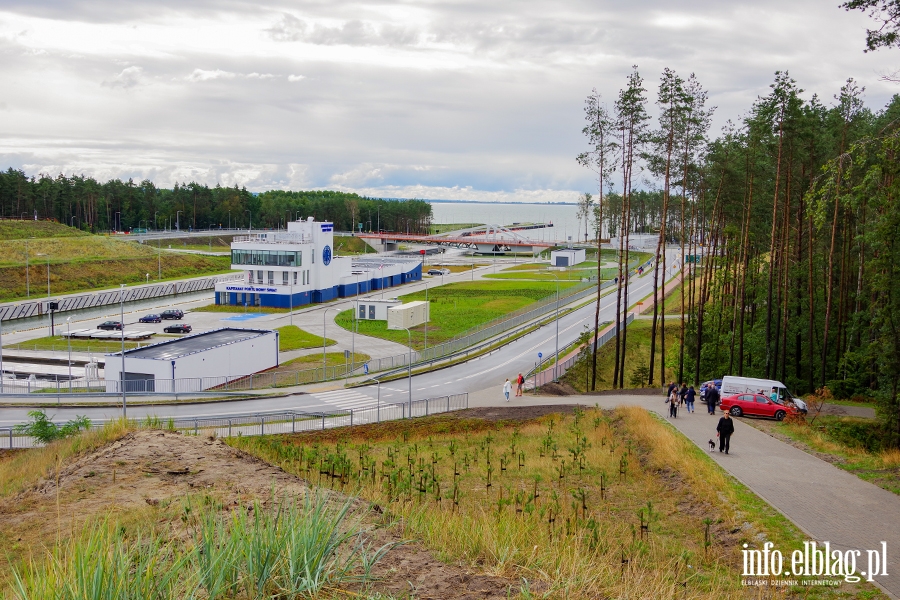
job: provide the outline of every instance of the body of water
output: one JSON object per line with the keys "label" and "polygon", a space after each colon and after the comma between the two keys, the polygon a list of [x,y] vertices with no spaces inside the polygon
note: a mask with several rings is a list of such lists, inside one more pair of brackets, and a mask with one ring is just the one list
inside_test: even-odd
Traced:
{"label": "body of water", "polygon": [[522,231],[518,233],[528,238],[543,241],[565,241],[571,236],[572,240],[584,240],[584,222],[578,223],[577,205],[503,203],[463,203],[431,202],[434,224],[467,223],[480,223],[494,225],[510,225],[514,223],[554,223],[552,228]]}

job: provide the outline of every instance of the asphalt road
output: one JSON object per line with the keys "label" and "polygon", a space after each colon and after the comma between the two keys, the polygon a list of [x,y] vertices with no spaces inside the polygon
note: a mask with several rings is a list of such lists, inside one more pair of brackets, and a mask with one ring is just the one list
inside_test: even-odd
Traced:
{"label": "asphalt road", "polygon": [[[331,411],[372,407],[380,403],[403,403],[410,399],[417,400],[458,393],[496,389],[498,399],[502,394],[502,385],[507,377],[512,381],[520,372],[524,374],[536,364],[539,352],[546,357],[552,355],[556,348],[557,326],[552,322],[484,356],[448,368],[412,376],[411,382],[407,379],[391,381],[380,386],[372,385],[358,388],[290,395],[279,398],[265,398],[204,404],[187,404],[175,406],[135,406],[128,409],[129,418],[140,419],[149,415],[180,418],[218,416],[282,410]],[[574,342],[586,326],[593,326],[594,307],[592,303],[559,319],[559,347],[563,348]],[[64,421],[84,414],[95,422],[121,417],[121,408],[104,407],[64,408],[54,409],[48,406],[47,413],[57,421]],[[629,306],[652,292],[652,274],[632,279],[629,288]],[[3,408],[0,417],[0,427],[28,421],[26,408]],[[601,302],[600,321],[612,321],[615,313],[615,294],[608,294]]]}

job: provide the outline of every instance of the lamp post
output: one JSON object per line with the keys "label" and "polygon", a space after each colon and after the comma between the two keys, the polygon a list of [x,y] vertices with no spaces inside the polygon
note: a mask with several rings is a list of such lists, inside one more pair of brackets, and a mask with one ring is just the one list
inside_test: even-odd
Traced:
{"label": "lamp post", "polygon": [[71,316],[66,319],[67,333],[68,359],[68,370],[69,390],[70,395],[72,391],[72,382],[71,359],[71,347],[70,326]]}
{"label": "lamp post", "polygon": [[48,310],[48,329],[52,337],[53,335],[53,316],[52,311],[50,308],[50,297],[51,293],[50,288],[50,274],[49,255],[44,253],[39,253],[35,256],[47,257],[47,288]]}
{"label": "lamp post", "polygon": [[121,225],[121,213],[120,211],[116,211],[116,229],[117,233],[120,229]]}
{"label": "lamp post", "polygon": [[158,238],[158,253],[157,251],[158,259],[158,280],[161,280],[161,240],[162,239]]}
{"label": "lamp post", "polygon": [[77,217],[74,215],[73,214],[70,220],[70,227],[73,227],[74,229],[74,219]]}
{"label": "lamp post", "polygon": [[411,334],[410,330],[408,328],[404,328],[408,335],[409,354],[408,365],[408,404],[409,408],[407,416],[411,418],[412,401],[411,374],[412,355]]}
{"label": "lamp post", "polygon": [[425,281],[425,292],[426,312],[426,316],[424,324],[424,350],[427,351],[427,335],[428,315],[427,310],[428,312],[428,283],[429,282]]}
{"label": "lamp post", "polygon": [[245,209],[245,212],[249,214],[248,223],[248,232],[252,231],[252,213],[249,209]]}
{"label": "lamp post", "polygon": [[289,282],[290,286],[289,297],[289,317],[290,325],[293,325],[292,317],[292,313],[293,307],[292,309],[293,291],[293,277],[296,273],[296,270],[290,275]]}
{"label": "lamp post", "polygon": [[177,211],[176,212],[176,230],[180,232],[180,214],[184,211],[179,210]]}
{"label": "lamp post", "polygon": [[30,273],[29,262],[28,245],[28,241],[26,238],[25,243],[25,247],[26,269],[26,297],[30,299]]}
{"label": "lamp post", "polygon": [[127,404],[125,384],[125,347],[124,324],[124,308],[125,284],[120,284],[120,309],[121,341],[121,364],[120,381],[122,396],[123,419],[127,419]]}
{"label": "lamp post", "polygon": [[326,349],[327,340],[326,335],[326,324],[327,326],[326,316],[328,311],[335,307],[327,307],[323,313],[323,381],[326,377],[327,362]]}
{"label": "lamp post", "polygon": [[4,383],[3,361],[2,352],[2,315],[0,315],[0,393],[1,395],[4,391],[3,387]]}
{"label": "lamp post", "polygon": [[158,211],[155,211],[154,214],[154,231],[158,231],[158,227],[157,222]]}
{"label": "lamp post", "polygon": [[557,381],[559,353],[559,280],[557,275],[553,273],[549,274],[554,277],[556,281],[556,319],[555,317],[556,325],[556,346],[554,370],[554,381]]}
{"label": "lamp post", "polygon": [[356,283],[355,306],[353,312],[353,318],[351,322],[352,341],[351,344],[351,373],[355,368],[355,335],[358,324],[358,315],[359,281],[359,277],[360,273],[356,273]]}
{"label": "lamp post", "polygon": [[231,227],[231,212],[229,209],[228,214],[228,228],[230,231]]}

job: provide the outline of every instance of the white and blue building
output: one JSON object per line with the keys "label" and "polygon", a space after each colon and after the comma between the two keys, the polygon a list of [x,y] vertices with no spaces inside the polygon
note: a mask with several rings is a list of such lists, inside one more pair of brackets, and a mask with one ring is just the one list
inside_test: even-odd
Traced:
{"label": "white and blue building", "polygon": [[226,282],[217,284],[215,290],[216,304],[234,306],[255,306],[287,308],[323,302],[387,288],[422,279],[422,263],[417,259],[377,255],[370,257],[342,257],[334,255],[334,240],[333,223],[315,221],[312,216],[307,219],[289,222],[286,231],[253,233],[243,236],[235,236],[231,248],[233,269],[243,270],[245,274],[242,282]]}

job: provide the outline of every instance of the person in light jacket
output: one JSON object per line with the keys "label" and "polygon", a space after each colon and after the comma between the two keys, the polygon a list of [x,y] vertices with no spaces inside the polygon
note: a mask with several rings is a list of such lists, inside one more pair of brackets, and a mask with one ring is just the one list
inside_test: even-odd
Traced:
{"label": "person in light jacket", "polygon": [[510,380],[509,381],[508,377],[503,385],[503,393],[507,402],[509,401],[510,394],[512,386]]}
{"label": "person in light jacket", "polygon": [[725,411],[724,415],[720,419],[716,428],[719,439],[719,451],[728,454],[730,445],[730,438],[734,431],[734,424],[730,417],[729,413]]}

